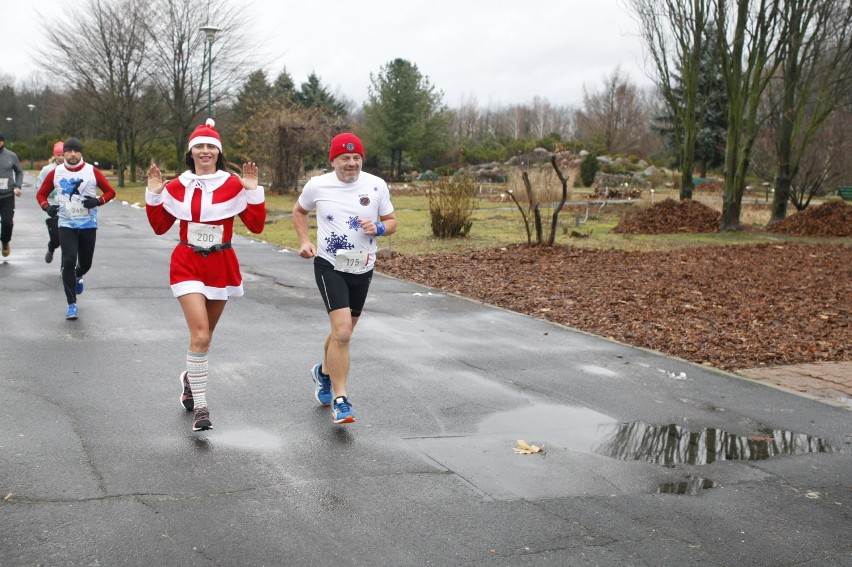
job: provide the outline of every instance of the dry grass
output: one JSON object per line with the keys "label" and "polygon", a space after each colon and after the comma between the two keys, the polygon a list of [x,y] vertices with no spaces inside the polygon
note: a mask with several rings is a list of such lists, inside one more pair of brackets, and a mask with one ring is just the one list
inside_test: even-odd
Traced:
{"label": "dry grass", "polygon": [[[764,226],[770,221],[772,204],[771,197],[767,203],[764,198],[753,195],[748,195],[743,197],[740,219],[742,225],[747,226]],[[697,192],[693,194],[693,200],[701,203],[717,211],[722,212],[723,208],[722,194],[705,194]]]}

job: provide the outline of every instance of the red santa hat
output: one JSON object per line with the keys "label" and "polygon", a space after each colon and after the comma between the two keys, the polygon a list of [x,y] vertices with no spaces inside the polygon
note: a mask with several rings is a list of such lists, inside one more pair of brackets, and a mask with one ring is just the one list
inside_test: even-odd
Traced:
{"label": "red santa hat", "polygon": [[357,153],[364,157],[364,147],[360,139],[352,133],[348,132],[339,134],[332,139],[330,144],[329,159],[331,162],[338,156],[345,153]]}
{"label": "red santa hat", "polygon": [[222,149],[222,146],[219,134],[214,127],[215,127],[215,122],[212,118],[208,118],[204,125],[199,125],[192,133],[189,138],[188,149],[191,149],[194,145],[203,144],[211,144],[217,147],[221,153]]}

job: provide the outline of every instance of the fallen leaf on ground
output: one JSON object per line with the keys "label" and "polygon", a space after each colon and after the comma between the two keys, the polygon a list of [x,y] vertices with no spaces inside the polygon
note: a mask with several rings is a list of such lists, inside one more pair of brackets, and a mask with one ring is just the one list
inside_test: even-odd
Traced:
{"label": "fallen leaf on ground", "polygon": [[543,452],[544,447],[542,446],[531,445],[524,440],[518,440],[517,442],[518,446],[513,449],[516,454],[531,454]]}

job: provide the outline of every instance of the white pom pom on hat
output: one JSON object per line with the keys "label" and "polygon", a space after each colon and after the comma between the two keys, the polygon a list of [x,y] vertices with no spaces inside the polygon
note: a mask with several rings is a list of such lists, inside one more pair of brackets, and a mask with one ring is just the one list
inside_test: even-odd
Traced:
{"label": "white pom pom on hat", "polygon": [[200,144],[211,144],[217,147],[221,153],[222,149],[222,146],[219,134],[215,128],[215,122],[212,118],[208,118],[204,124],[197,127],[190,136],[188,145],[188,149],[190,149],[194,146]]}

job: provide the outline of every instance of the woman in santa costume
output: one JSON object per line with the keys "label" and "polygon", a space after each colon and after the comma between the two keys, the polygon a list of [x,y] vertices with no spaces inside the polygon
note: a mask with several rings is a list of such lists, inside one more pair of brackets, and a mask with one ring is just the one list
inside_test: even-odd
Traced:
{"label": "woman in santa costume", "polygon": [[214,330],[229,298],[242,296],[244,292],[238,259],[231,245],[234,219],[237,215],[250,232],[258,234],[263,231],[266,215],[263,187],[258,185],[258,167],[253,161],[242,165],[242,177],[226,172],[220,137],[211,118],[205,124],[198,126],[190,136],[185,162],[190,169],[167,183],[163,182],[162,174],[154,163],[149,169],[146,196],[146,210],[149,221],[156,234],[164,234],[179,220],[180,242],[171,254],[170,271],[171,290],[181,305],[190,333],[190,341],[186,359],[186,369],[180,376],[182,389],[181,404],[188,411],[195,410],[193,431],[212,429],[206,398],[208,375],[208,352]]}

